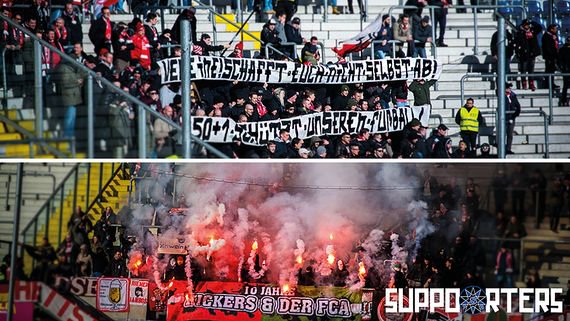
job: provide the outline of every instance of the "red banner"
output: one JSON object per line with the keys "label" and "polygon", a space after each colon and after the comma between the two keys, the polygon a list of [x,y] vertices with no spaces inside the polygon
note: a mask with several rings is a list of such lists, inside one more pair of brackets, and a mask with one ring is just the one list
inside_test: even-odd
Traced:
{"label": "red banner", "polygon": [[357,320],[369,320],[371,313],[372,292],[365,290],[350,291],[348,288],[303,286],[296,288],[289,289],[267,284],[252,284],[233,282],[202,282],[197,285],[192,297],[186,292],[186,283],[175,282],[168,291],[173,294],[168,301],[167,310],[167,321],[195,320],[230,321],[253,320],[288,320],[293,317],[299,320],[330,319]]}

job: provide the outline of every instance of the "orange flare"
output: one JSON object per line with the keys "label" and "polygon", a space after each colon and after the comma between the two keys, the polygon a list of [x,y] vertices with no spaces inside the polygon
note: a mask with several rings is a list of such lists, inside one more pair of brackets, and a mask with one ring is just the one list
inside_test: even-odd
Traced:
{"label": "orange flare", "polygon": [[168,288],[170,288],[175,284],[173,283],[175,282],[171,281],[168,286]]}
{"label": "orange flare", "polygon": [[137,268],[138,268],[142,265],[142,261],[141,260],[137,260],[139,261],[136,261],[134,265],[136,269]]}
{"label": "orange flare", "polygon": [[333,239],[333,235],[334,234],[330,233],[329,238],[332,242]]}
{"label": "orange flare", "polygon": [[252,250],[254,250],[254,251],[258,249],[258,242],[256,241],[254,241],[252,245]]}
{"label": "orange flare", "polygon": [[329,254],[327,260],[330,265],[333,265],[335,261],[335,256],[333,254]]}
{"label": "orange flare", "polygon": [[303,259],[301,255],[299,255],[298,257],[297,255],[296,261],[298,264],[302,264],[303,263]]}
{"label": "orange flare", "polygon": [[285,293],[289,291],[290,289],[288,284],[284,284],[282,288],[282,292]]}
{"label": "orange flare", "polygon": [[359,275],[365,275],[366,273],[366,269],[363,262],[359,262]]}
{"label": "orange flare", "polygon": [[209,242],[210,246],[212,246],[214,242],[215,241],[213,236],[212,235]]}

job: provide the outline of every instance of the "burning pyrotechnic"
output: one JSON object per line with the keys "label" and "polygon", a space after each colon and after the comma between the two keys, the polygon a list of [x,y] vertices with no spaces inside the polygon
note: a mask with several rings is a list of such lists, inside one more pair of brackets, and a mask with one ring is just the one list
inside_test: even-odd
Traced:
{"label": "burning pyrotechnic", "polygon": [[[399,243],[394,235],[391,243],[400,246],[401,250],[390,253],[381,247],[387,240],[381,229],[394,225],[390,230],[406,236],[417,228],[416,244],[429,234],[430,229],[422,229],[428,216],[423,208],[416,206],[408,213],[416,219],[412,225],[405,216],[407,206],[415,201],[412,195],[418,179],[405,174],[403,165],[350,166],[339,168],[330,165],[320,166],[283,165],[245,164],[238,168],[217,164],[213,166],[205,165],[180,167],[177,172],[181,176],[212,178],[216,181],[202,180],[197,184],[192,180],[182,179],[175,181],[177,191],[184,194],[188,208],[182,215],[170,215],[165,203],[151,210],[144,206],[134,211],[134,219],[127,223],[129,230],[147,232],[139,227],[154,219],[162,225],[150,239],[147,234],[137,233],[139,257],[135,250],[129,253],[129,271],[138,270],[140,276],[153,279],[159,288],[166,289],[171,279],[165,277],[169,265],[168,246],[186,247],[188,254],[185,270],[188,281],[188,298],[192,298],[191,274],[194,270],[194,278],[200,278],[202,273],[224,280],[247,282],[274,282],[284,288],[295,288],[300,281],[299,272],[313,269],[316,284],[321,285],[328,281],[338,259],[352,257],[353,245],[366,238],[359,255],[364,265],[358,264],[350,271],[350,280],[358,282],[358,276],[367,274],[366,269],[377,264],[377,260],[395,257],[404,262],[408,253],[413,253],[414,246],[404,242],[404,237]],[[404,187],[393,193],[372,197],[365,191],[306,189],[277,188],[273,193],[271,183],[283,181],[287,173],[292,173],[284,186],[392,186],[396,184]],[[172,176],[167,175],[158,183],[163,187],[171,183]],[[229,184],[229,181],[256,182],[261,185]],[[163,241],[182,237],[186,240],[184,244]],[[162,171],[170,170],[168,165],[156,165]],[[352,215],[345,210],[348,203],[351,207]],[[158,201],[163,195],[150,195]]]}
{"label": "burning pyrotechnic", "polygon": [[288,284],[284,284],[282,288],[282,293],[286,293],[289,292],[290,288]]}
{"label": "burning pyrotechnic", "polygon": [[364,263],[365,262],[359,262],[359,274],[360,276],[364,276],[366,273],[366,269]]}

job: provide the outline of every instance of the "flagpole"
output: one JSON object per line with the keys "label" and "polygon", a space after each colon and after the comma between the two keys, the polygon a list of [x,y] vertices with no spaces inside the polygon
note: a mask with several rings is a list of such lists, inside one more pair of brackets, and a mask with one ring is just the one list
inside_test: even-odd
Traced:
{"label": "flagpole", "polygon": [[[241,26],[234,36],[233,37],[230,42],[229,45],[231,45],[237,37],[240,34],[244,27],[248,22],[255,12],[255,10],[253,10],[248,17],[245,22],[243,22]],[[223,56],[224,55],[228,48],[226,48],[222,51],[221,56]]]}

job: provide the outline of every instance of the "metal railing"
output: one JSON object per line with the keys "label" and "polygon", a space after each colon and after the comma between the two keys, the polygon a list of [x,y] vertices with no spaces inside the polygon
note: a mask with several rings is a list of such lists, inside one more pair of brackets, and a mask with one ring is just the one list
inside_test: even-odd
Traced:
{"label": "metal railing", "polygon": [[[266,44],[259,38],[250,32],[240,27],[237,23],[230,20],[223,15],[216,12],[215,8],[212,4],[210,0],[210,5],[207,5],[202,2],[198,0],[191,0],[199,5],[193,7],[193,8],[200,9],[204,9],[209,11],[209,19],[212,23],[213,35],[213,43],[216,44],[217,42],[217,28],[215,16],[229,24],[263,45],[269,46],[271,44]],[[189,9],[185,6],[146,6],[143,8],[150,10],[159,10],[161,14],[161,17],[164,17],[164,10],[168,10]],[[273,51],[284,56],[286,55],[283,52],[273,47],[272,48]],[[163,31],[164,29],[164,19],[161,19],[161,25]],[[241,19],[243,22],[243,17]]]}
{"label": "metal railing", "polygon": [[[31,138],[20,140],[12,140],[0,141],[0,145],[3,144],[24,144],[37,145],[47,150],[52,153],[56,156],[64,159],[67,156],[59,150],[49,145],[50,142],[68,142],[70,147],[70,152],[73,158],[75,158],[76,149],[75,148],[75,137],[67,138],[39,138],[10,119],[3,115],[0,115],[0,120],[20,133]],[[33,156],[34,149],[30,147],[30,158],[34,157]]]}
{"label": "metal railing", "polygon": [[100,201],[103,196],[103,193],[107,190],[108,186],[112,183],[115,178],[122,169],[121,166],[117,166],[117,168],[115,168],[115,163],[112,163],[112,168],[111,170],[112,174],[104,185],[100,184],[102,183],[103,173],[103,165],[101,162],[100,167],[100,178],[99,182],[98,193],[93,199],[86,207],[85,213],[89,213],[95,205],[96,203]]}
{"label": "metal railing", "polygon": [[[540,73],[524,74],[518,73],[516,74],[510,73],[506,75],[507,79],[516,79],[520,77],[525,78],[543,78],[548,77],[549,88],[552,88],[553,82],[553,77],[570,77],[570,73]],[[465,102],[465,80],[471,78],[488,78],[495,79],[499,76],[496,73],[492,74],[467,73],[460,79],[460,92],[461,102]],[[548,90],[548,108],[549,112],[548,119],[548,123],[551,124],[553,123],[553,95],[552,90]]]}
{"label": "metal railing", "polygon": [[[527,12],[525,7],[521,5],[474,5],[454,5],[453,8],[458,9],[472,9],[473,19],[474,41],[474,46],[473,50],[475,55],[477,55],[479,50],[478,47],[478,19],[477,14],[478,9],[493,9],[510,8],[514,8],[521,9],[523,19],[527,17]],[[388,14],[391,18],[392,15],[392,11],[398,9],[419,9],[415,6],[407,6],[393,6],[388,9]],[[442,8],[435,6],[426,6],[422,9],[428,9],[433,20],[434,16],[434,11]],[[435,35],[435,25],[436,24],[432,23],[432,34]],[[390,19],[390,25],[392,28],[392,23]],[[433,38],[434,42],[437,39]]]}
{"label": "metal railing", "polygon": [[[543,118],[544,138],[544,148],[545,158],[549,158],[550,154],[549,153],[549,139],[548,120],[548,116],[544,111],[540,110],[534,111],[522,110],[521,109],[520,114],[537,114]],[[491,115],[495,116],[495,119],[499,119],[498,115],[498,111],[494,110],[496,111],[481,111],[481,115]],[[506,111],[506,114],[512,114],[515,112],[513,111]]]}
{"label": "metal railing", "polygon": [[[8,181],[6,183],[6,190],[5,197],[6,197],[4,209],[6,211],[11,211],[9,204],[10,196],[12,193],[15,197],[15,192],[11,193],[10,190],[11,188],[12,176],[17,175],[16,173],[12,172],[1,172],[0,170],[0,175],[5,175],[8,177]],[[52,180],[52,188],[50,194],[55,190],[56,178],[54,174],[34,172],[27,172],[23,171],[23,176],[40,177],[50,177]],[[33,195],[37,195],[34,192]]]}
{"label": "metal railing", "polygon": [[[77,184],[79,172],[81,164],[75,164],[66,176],[62,180],[30,221],[22,231],[24,244],[28,244],[29,240],[35,247],[39,228],[43,225],[44,229],[44,234],[47,238],[50,226],[49,221],[52,216],[58,214],[54,212],[57,205],[53,202],[59,201],[59,224],[57,233],[58,237],[58,243],[62,238],[63,213],[64,205],[64,201],[69,192],[73,193],[75,199],[77,192]],[[31,240],[27,239],[31,236]]]}
{"label": "metal railing", "polygon": [[[138,125],[137,131],[138,141],[138,158],[148,158],[150,153],[147,153],[146,136],[152,136],[147,130],[146,114],[149,114],[156,119],[161,119],[173,128],[182,133],[181,126],[156,111],[137,98],[132,96],[106,79],[96,73],[73,59],[57,48],[54,47],[28,30],[4,16],[0,14],[0,21],[4,21],[14,28],[19,30],[29,37],[34,43],[34,50],[37,54],[34,58],[34,76],[36,81],[35,88],[36,127],[37,137],[43,137],[43,111],[46,106],[42,103],[44,91],[48,89],[42,82],[46,82],[50,75],[42,75],[41,64],[41,46],[60,56],[61,59],[75,68],[86,77],[87,96],[87,137],[86,141],[88,158],[95,158],[95,120],[94,95],[93,90],[95,83],[105,90],[107,94],[112,93],[137,107]],[[193,136],[192,141],[204,147],[218,157],[223,158],[228,157],[210,145],[198,138]],[[43,142],[39,142],[42,146],[47,148],[51,152],[61,157],[65,157],[62,153]],[[6,117],[0,116],[0,120],[7,121]],[[55,117],[51,117],[52,122]],[[25,135],[30,135],[27,131]]]}

